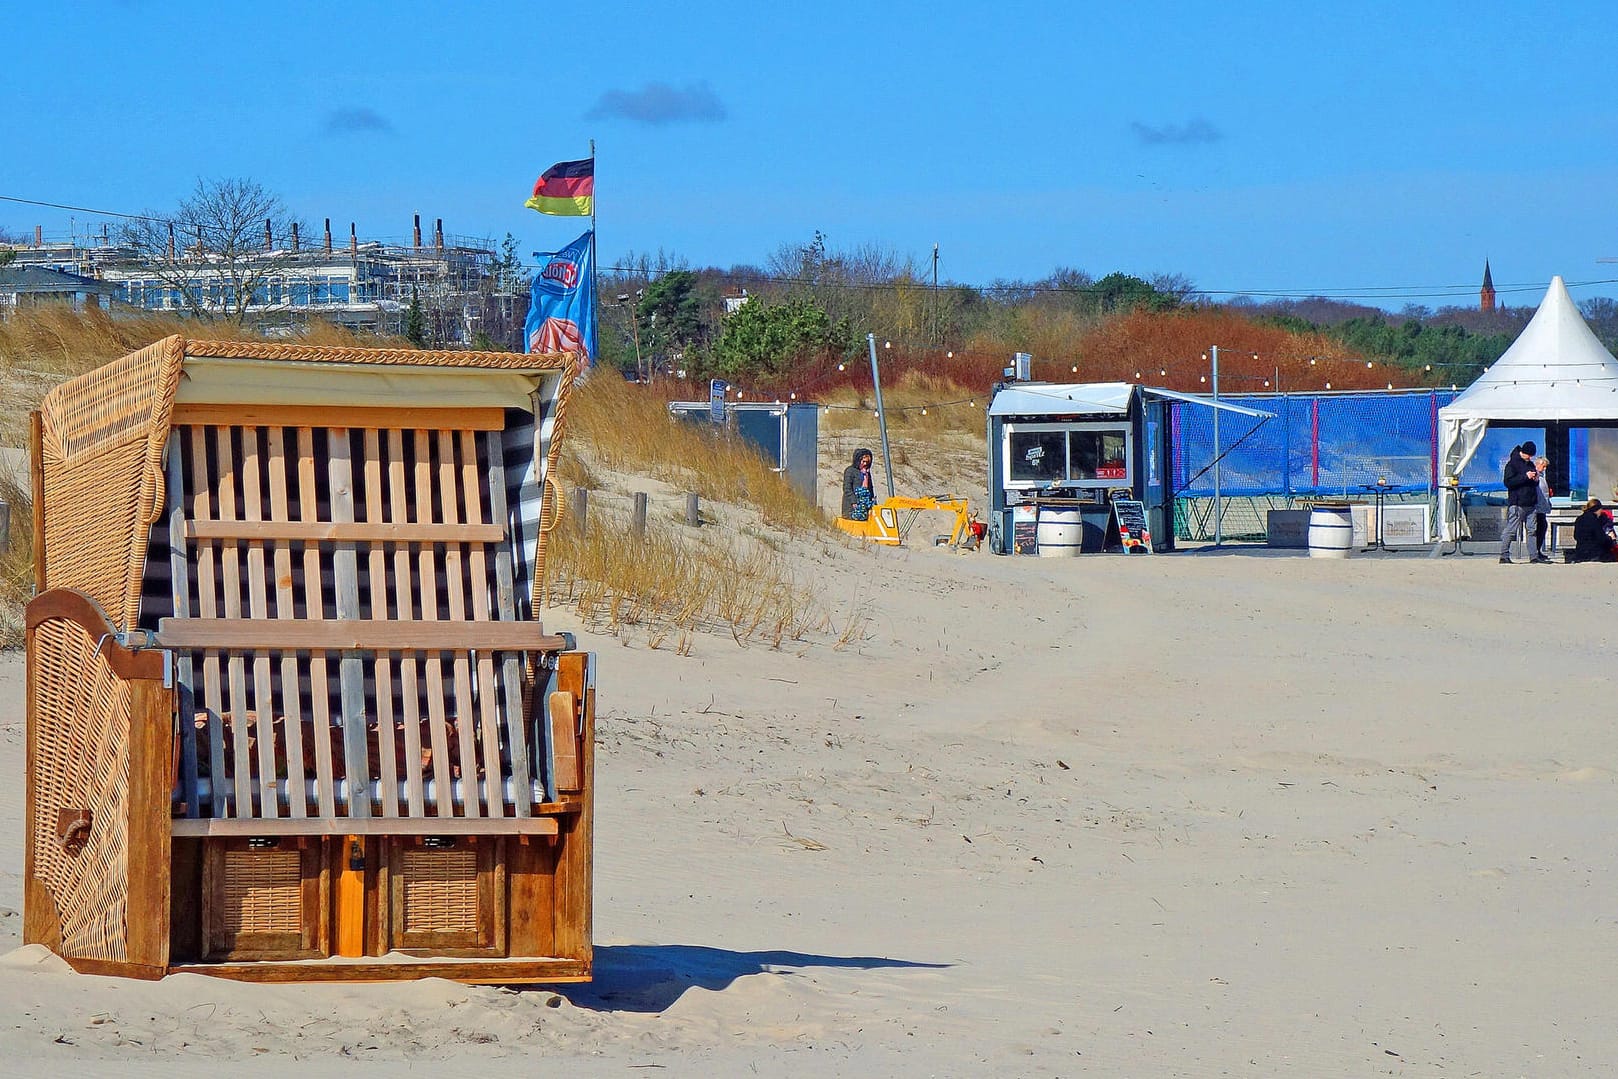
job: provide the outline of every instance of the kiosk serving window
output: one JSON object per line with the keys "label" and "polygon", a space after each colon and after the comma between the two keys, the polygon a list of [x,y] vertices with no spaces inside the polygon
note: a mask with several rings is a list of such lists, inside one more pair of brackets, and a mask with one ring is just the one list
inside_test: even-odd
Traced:
{"label": "kiosk serving window", "polygon": [[1057,485],[1071,487],[1108,487],[1133,485],[1131,440],[1127,426],[1111,423],[1073,423],[1005,424],[1004,429],[1005,488],[1027,489]]}

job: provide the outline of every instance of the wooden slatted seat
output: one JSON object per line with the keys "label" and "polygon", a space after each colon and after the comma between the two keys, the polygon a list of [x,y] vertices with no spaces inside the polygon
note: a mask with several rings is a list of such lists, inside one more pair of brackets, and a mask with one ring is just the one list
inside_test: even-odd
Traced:
{"label": "wooden slatted seat", "polygon": [[[533,615],[552,497],[545,495],[572,373],[572,356],[404,352],[170,340],[54,391],[37,423],[41,596],[30,609],[30,869],[39,886],[37,934],[75,962],[157,970],[208,960],[271,962],[337,953],[358,961],[392,947],[446,947],[445,956],[531,957],[504,977],[542,969],[547,979],[588,976],[592,663],[563,635],[547,635]],[[77,886],[46,847],[54,818],[90,795],[51,776],[80,722],[142,732],[101,748],[111,768],[144,768],[139,810],[173,869],[162,890],[195,899],[162,903],[167,932],[131,959],[128,942],[66,947],[62,927],[78,915],[62,895]],[[121,704],[79,699],[58,680],[32,677],[68,661],[63,622],[109,657],[161,657],[162,689]],[[261,916],[260,882],[302,899],[297,930]],[[154,903],[127,862],[112,858],[101,885]],[[132,828],[134,803],[90,815],[89,833]],[[547,907],[507,918],[520,895]],[[477,887],[456,885],[468,866],[480,867]],[[446,896],[494,907],[456,910]],[[166,779],[162,810],[147,804]]]}

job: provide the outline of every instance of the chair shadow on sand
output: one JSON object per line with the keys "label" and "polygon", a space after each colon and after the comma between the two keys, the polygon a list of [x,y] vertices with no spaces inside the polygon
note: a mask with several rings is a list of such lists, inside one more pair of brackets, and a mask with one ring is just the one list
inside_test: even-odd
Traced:
{"label": "chair shadow on sand", "polygon": [[553,988],[577,1007],[600,1011],[653,1012],[664,1011],[692,987],[713,991],[724,990],[740,977],[773,971],[817,967],[849,969],[901,968],[944,969],[953,964],[919,962],[880,957],[819,955],[780,950],[742,952],[694,945],[623,945],[595,947],[593,982]]}

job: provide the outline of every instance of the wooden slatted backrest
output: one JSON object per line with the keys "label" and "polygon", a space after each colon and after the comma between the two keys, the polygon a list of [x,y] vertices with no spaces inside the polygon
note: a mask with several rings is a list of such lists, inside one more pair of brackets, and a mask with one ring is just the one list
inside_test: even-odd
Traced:
{"label": "wooden slatted backrest", "polygon": [[525,721],[525,652],[544,638],[517,595],[515,562],[525,556],[514,536],[507,463],[506,416],[501,409],[424,410],[256,408],[250,424],[232,423],[225,408],[176,406],[168,459],[167,571],[172,619],[161,622],[163,642],[180,647],[180,792],[185,814],[241,818],[527,816],[542,799],[550,759],[548,726]]}

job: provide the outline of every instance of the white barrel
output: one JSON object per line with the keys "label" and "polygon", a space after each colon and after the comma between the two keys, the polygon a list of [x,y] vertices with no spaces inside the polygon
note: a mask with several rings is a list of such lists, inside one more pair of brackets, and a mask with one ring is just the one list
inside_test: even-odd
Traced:
{"label": "white barrel", "polygon": [[1037,524],[1037,544],[1039,557],[1077,557],[1080,553],[1083,534],[1082,514],[1078,508],[1063,508],[1040,506]]}
{"label": "white barrel", "polygon": [[1353,524],[1351,508],[1346,504],[1321,504],[1311,508],[1308,537],[1310,558],[1347,558],[1351,554],[1353,543]]}

